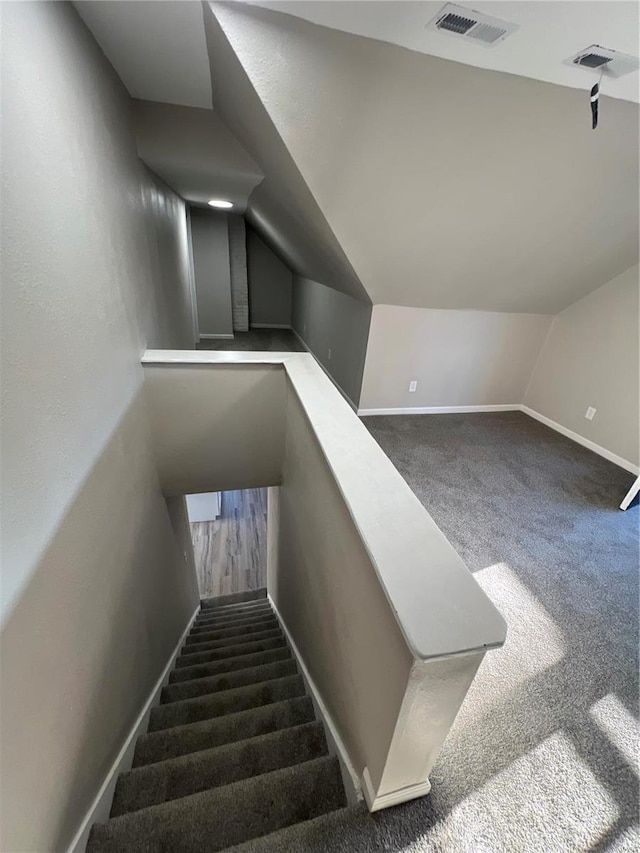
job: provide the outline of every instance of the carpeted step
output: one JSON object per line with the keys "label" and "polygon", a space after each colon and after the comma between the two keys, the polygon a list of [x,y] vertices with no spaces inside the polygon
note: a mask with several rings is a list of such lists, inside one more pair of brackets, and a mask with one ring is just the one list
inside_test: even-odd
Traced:
{"label": "carpeted step", "polygon": [[201,611],[193,623],[198,625],[210,623],[225,623],[242,620],[255,619],[265,615],[273,615],[273,610],[268,604],[256,606],[242,606],[242,609],[235,609],[231,612],[205,611]]}
{"label": "carpeted step", "polygon": [[297,668],[294,659],[290,659],[225,673],[218,675],[170,684],[162,688],[161,697],[161,705],[183,700],[243,686],[297,674]]}
{"label": "carpeted step", "polygon": [[219,630],[225,628],[235,628],[275,619],[275,614],[270,610],[265,610],[260,614],[244,617],[238,617],[221,620],[219,619],[203,620],[194,622],[192,626],[192,630],[205,631]]}
{"label": "carpeted step", "polygon": [[314,759],[327,754],[327,747],[322,723],[312,722],[295,727],[183,756],[159,763],[137,768],[121,775],[117,781],[111,813],[113,817],[241,780]]}
{"label": "carpeted step", "polygon": [[273,610],[268,602],[266,604],[242,606],[242,609],[235,609],[230,612],[219,612],[216,610],[209,610],[201,611],[197,616],[194,624],[213,622],[225,622],[251,619],[266,614],[273,614]]}
{"label": "carpeted step", "polygon": [[228,646],[212,651],[207,651],[181,656],[176,659],[175,667],[180,668],[200,663],[205,663],[224,660],[228,658],[269,650],[286,646],[286,641],[283,635],[269,639],[262,639],[258,640],[254,639],[250,642],[239,643],[238,645]]}
{"label": "carpeted step", "polygon": [[278,627],[276,620],[273,618],[265,621],[253,622],[246,625],[236,626],[228,628],[212,628],[205,630],[198,629],[194,634],[193,630],[186,638],[186,645],[191,645],[195,643],[213,641],[230,637],[235,637],[272,630]]}
{"label": "carpeted step", "polygon": [[163,761],[179,756],[266,734],[273,731],[290,728],[314,720],[314,711],[311,699],[306,695],[203,721],[150,733],[142,736],[137,741],[134,755],[133,768]]}
{"label": "carpeted step", "polygon": [[269,611],[258,617],[248,617],[244,619],[235,619],[227,621],[212,620],[200,623],[194,622],[190,634],[206,632],[216,630],[223,628],[233,628],[260,623],[273,622],[277,622],[275,615]]}
{"label": "carpeted step", "polygon": [[242,655],[208,663],[203,663],[172,670],[169,677],[169,684],[172,684],[204,677],[205,678],[253,667],[288,659],[292,657],[290,649],[286,646],[254,654]]}
{"label": "carpeted step", "polygon": [[240,603],[244,603],[254,601],[265,600],[267,595],[267,589],[264,587],[256,590],[249,590],[220,596],[201,599],[201,606],[208,609],[221,608]]}
{"label": "carpeted step", "polygon": [[281,628],[277,627],[264,631],[251,633],[249,632],[239,635],[232,636],[209,641],[197,642],[182,647],[180,657],[186,656],[191,654],[215,650],[257,640],[271,639],[275,637],[282,636]]}
{"label": "carpeted step", "polygon": [[301,675],[295,675],[249,685],[155,707],[151,711],[148,730],[149,732],[187,724],[201,720],[232,713],[302,695],[304,694],[304,684]]}
{"label": "carpeted step", "polygon": [[397,849],[381,845],[380,830],[373,817],[363,803],[332,811],[307,821],[301,822],[261,837],[255,838],[227,849],[226,853],[297,853],[302,850],[306,853],[372,853],[373,851]]}
{"label": "carpeted step", "polygon": [[168,853],[195,853],[219,851],[242,842],[343,807],[346,803],[337,758],[327,756],[147,808],[94,825],[87,846],[87,853]]}

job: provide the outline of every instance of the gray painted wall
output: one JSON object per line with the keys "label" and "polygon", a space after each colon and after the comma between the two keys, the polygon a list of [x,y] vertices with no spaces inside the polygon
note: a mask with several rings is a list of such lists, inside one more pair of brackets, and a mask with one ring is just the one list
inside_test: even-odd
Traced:
{"label": "gray painted wall", "polygon": [[291,271],[264,242],[252,228],[248,227],[246,243],[250,298],[250,325],[279,326],[290,326],[292,319],[292,291],[293,275]]}
{"label": "gray painted wall", "polygon": [[144,396],[140,353],[147,347],[193,347],[185,208],[183,201],[147,171],[138,158],[130,125],[130,98],[70,3],[2,3],[2,330],[2,451],[1,458],[3,627],[1,640],[2,704],[0,719],[2,828],[0,850],[65,851],[198,603],[196,578],[185,562],[172,522],[180,529],[180,514],[169,511],[159,487]]}
{"label": "gray painted wall", "polygon": [[228,222],[227,214],[191,207],[191,230],[197,303],[199,332],[201,337],[209,335],[233,335]]}
{"label": "gray painted wall", "polygon": [[296,276],[294,280],[293,295],[292,327],[355,406],[359,404],[363,377],[372,306],[319,283]]}
{"label": "gray painted wall", "polygon": [[[639,269],[636,265],[563,311],[554,320],[537,362],[524,401],[525,405],[565,427],[636,465],[640,462],[639,444],[639,384],[640,380],[639,325]],[[584,416],[588,405],[598,409],[593,420],[586,420]]]}
{"label": "gray painted wall", "polygon": [[[376,305],[373,309],[360,406],[364,410],[511,404],[521,404],[535,363],[552,320],[548,315],[410,308],[402,306]],[[409,392],[409,382],[417,381],[416,392]]]}

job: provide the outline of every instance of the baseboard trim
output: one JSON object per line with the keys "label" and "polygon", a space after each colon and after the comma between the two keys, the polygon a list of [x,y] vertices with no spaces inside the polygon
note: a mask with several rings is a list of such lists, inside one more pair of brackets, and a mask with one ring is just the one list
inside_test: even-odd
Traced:
{"label": "baseboard trim", "polygon": [[567,428],[525,405],[520,406],[522,412],[588,449],[636,476],[640,473],[640,468],[636,465],[590,440]]}
{"label": "baseboard trim", "polygon": [[359,779],[335,724],[306,666],[298,648],[286,624],[270,594],[267,597],[274,611],[300,669],[303,680],[312,700],[317,715],[324,725],[330,753],[338,757],[349,804],[361,802],[363,795]]}
{"label": "baseboard trim", "polygon": [[521,411],[521,404],[496,404],[492,405],[449,406],[408,407],[398,408],[381,408],[359,409],[357,411],[358,416],[381,415],[432,414],[465,413],[497,412],[516,411]]}
{"label": "baseboard trim", "polygon": [[179,654],[185,639],[201,607],[199,603],[168,660],[162,673],[151,692],[125,740],[121,749],[107,774],[103,783],[68,849],[68,853],[84,853],[93,824],[108,819],[118,776],[131,768],[136,742],[139,736],[145,733],[150,713],[153,707],[159,703],[162,688],[167,683],[169,675]]}
{"label": "baseboard trim", "polygon": [[376,796],[372,783],[368,767],[364,768],[362,780],[362,784],[365,800],[370,812],[377,811],[424,796],[430,792],[431,788],[429,780],[419,784],[397,790],[380,796]]}
{"label": "baseboard trim", "polygon": [[254,323],[250,323],[250,328],[263,329],[270,329],[291,330],[291,324],[272,324]]}
{"label": "baseboard trim", "polygon": [[198,338],[202,340],[217,339],[225,339],[229,340],[234,338],[234,334],[232,333],[230,334],[200,334]]}
{"label": "baseboard trim", "polygon": [[340,393],[356,414],[359,414],[357,406],[340,386],[335,379],[295,329],[292,325],[291,330],[306,351],[313,356],[316,362]]}

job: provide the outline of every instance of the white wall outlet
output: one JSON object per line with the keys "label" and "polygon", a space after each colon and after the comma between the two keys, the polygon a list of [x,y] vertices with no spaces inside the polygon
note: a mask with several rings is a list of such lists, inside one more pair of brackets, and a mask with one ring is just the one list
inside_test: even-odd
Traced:
{"label": "white wall outlet", "polygon": [[331,360],[332,354],[332,350],[330,349],[328,349],[328,359]]}
{"label": "white wall outlet", "polygon": [[409,384],[409,392],[412,393],[416,391],[417,389],[417,380],[411,380]]}
{"label": "white wall outlet", "polygon": [[593,420],[597,410],[596,408],[589,406],[591,407],[588,407],[585,414],[585,418],[589,420]]}

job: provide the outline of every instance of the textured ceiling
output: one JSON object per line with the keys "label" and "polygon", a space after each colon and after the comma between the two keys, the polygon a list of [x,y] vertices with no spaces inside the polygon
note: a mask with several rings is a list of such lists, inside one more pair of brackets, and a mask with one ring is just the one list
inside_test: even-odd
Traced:
{"label": "textured ceiling", "polygon": [[73,4],[93,34],[130,93],[135,98],[194,107],[211,108],[212,102],[211,84],[203,23],[202,3],[197,2],[170,0],[79,0]]}
{"label": "textured ceiling", "polygon": [[[433,307],[555,313],[638,261],[638,105],[618,98],[601,97],[601,127],[592,132],[587,92],[450,61],[380,41],[322,27],[293,16],[239,3],[76,3],[132,95],[151,100],[210,107],[212,95],[215,109],[253,164],[251,181],[266,176],[251,192],[246,215],[294,269],[353,296],[378,303]],[[397,9],[386,40],[399,39],[405,4],[378,2],[370,20],[377,25]],[[514,5],[549,7],[545,20],[562,24],[566,3],[527,3]],[[181,175],[173,180],[193,179],[192,193],[207,170],[190,170],[182,150]],[[152,133],[145,144],[161,160],[172,153]],[[334,2],[334,14],[347,16],[352,3]],[[593,8],[607,6],[613,19],[626,4],[593,4]],[[309,17],[324,4],[310,3]],[[593,28],[593,42],[604,31]],[[222,156],[213,145],[211,159]]]}
{"label": "textured ceiling", "polygon": [[[294,15],[318,24],[391,43],[427,54],[478,67],[501,71],[556,84],[583,89],[590,88],[599,73],[563,64],[565,60],[594,43],[636,56],[639,52],[640,4],[628,1],[596,2],[577,0],[540,0],[485,2],[477,0],[455,0],[456,4],[517,24],[518,30],[492,49],[446,33],[426,30],[425,26],[444,6],[445,0],[426,2],[419,0],[388,2],[355,0],[248,0],[249,3]],[[612,97],[638,102],[640,98],[640,80],[637,72],[621,79],[604,80],[604,91]]]}
{"label": "textured ceiling", "polygon": [[133,112],[138,154],[143,161],[185,199],[195,205],[205,205],[210,199],[221,198],[233,202],[235,212],[245,212],[251,193],[264,176],[260,168],[229,130],[216,113],[210,109],[203,109],[135,100]]}
{"label": "textured ceiling", "polygon": [[638,105],[602,97],[600,128],[591,131],[588,94],[580,91],[492,71],[485,71],[311,24],[298,18],[251,6],[213,3],[214,12],[235,53],[324,216],[374,303],[523,312],[555,313],[638,261]]}

